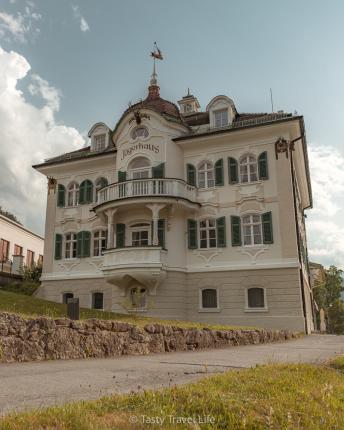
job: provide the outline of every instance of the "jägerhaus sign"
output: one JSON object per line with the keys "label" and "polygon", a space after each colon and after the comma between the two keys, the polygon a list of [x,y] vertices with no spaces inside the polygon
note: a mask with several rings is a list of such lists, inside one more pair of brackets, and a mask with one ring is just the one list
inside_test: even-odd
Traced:
{"label": "j\u00e4gerhaus sign", "polygon": [[133,153],[137,151],[144,150],[150,151],[156,154],[160,153],[160,147],[154,144],[146,143],[141,143],[140,141],[140,143],[133,145],[126,149],[123,149],[122,152],[121,160],[123,160],[127,157],[129,156]]}

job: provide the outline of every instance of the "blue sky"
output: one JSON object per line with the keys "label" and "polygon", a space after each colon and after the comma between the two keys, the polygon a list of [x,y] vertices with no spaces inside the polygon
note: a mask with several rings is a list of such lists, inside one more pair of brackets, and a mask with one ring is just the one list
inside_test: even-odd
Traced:
{"label": "blue sky", "polygon": [[[342,218],[344,184],[342,139],[344,134],[343,107],[344,86],[343,81],[344,58],[341,50],[344,40],[344,2],[334,0],[326,3],[322,1],[230,1],[176,0],[172,2],[151,0],[135,1],[0,0],[0,43],[3,59],[0,63],[0,76],[7,76],[7,87],[3,85],[9,101],[0,108],[0,134],[0,154],[6,164],[0,172],[0,204],[16,213],[30,227],[41,233],[44,217],[45,183],[37,174],[28,170],[31,163],[39,162],[45,157],[84,145],[83,139],[94,122],[104,121],[112,128],[128,103],[145,96],[152,66],[149,53],[156,39],[166,59],[158,64],[158,73],[162,96],[174,102],[186,94],[188,86],[198,98],[203,108],[216,94],[226,94],[233,99],[239,112],[271,111],[269,88],[273,90],[275,110],[296,111],[305,116],[314,186],[315,209],[309,215],[309,244],[312,259],[329,264],[333,262],[344,265],[344,222]],[[5,142],[9,137],[17,140],[17,151],[23,152],[19,161],[24,171],[19,179],[14,174],[18,167],[8,153]],[[35,183],[35,204],[25,208],[18,204],[25,196],[25,185],[31,176]],[[40,134],[36,136],[29,123],[30,114],[43,123]],[[16,134],[25,121],[28,130],[25,142]],[[16,114],[9,124],[9,110],[15,108]]]}

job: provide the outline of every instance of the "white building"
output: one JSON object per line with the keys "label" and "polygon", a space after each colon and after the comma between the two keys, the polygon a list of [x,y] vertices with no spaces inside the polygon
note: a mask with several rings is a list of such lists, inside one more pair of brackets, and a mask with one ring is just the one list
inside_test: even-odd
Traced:
{"label": "white building", "polygon": [[303,117],[284,113],[239,114],[232,99],[222,95],[214,97],[203,112],[195,96],[188,94],[179,101],[179,109],[175,104],[161,98],[155,72],[153,74],[146,99],[129,107],[123,114],[113,130],[103,123],[96,123],[89,132],[91,146],[44,161],[34,167],[49,178],[46,224],[46,241],[41,296],[59,303],[72,296],[79,297],[81,306],[117,311],[134,311],[149,316],[216,323],[284,328],[310,332],[313,328],[312,296],[309,281],[304,220],[304,210],[311,207],[312,200]]}
{"label": "white building", "polygon": [[9,272],[12,270],[12,264],[15,257],[21,257],[18,262],[18,264],[22,264],[30,266],[34,263],[42,263],[43,259],[44,238],[38,235],[16,222],[0,214],[0,271]]}

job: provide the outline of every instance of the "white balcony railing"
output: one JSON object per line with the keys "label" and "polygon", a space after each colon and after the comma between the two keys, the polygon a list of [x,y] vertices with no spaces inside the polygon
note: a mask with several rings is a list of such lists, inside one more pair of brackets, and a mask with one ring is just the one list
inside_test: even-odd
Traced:
{"label": "white balcony railing", "polygon": [[146,179],[132,180],[123,182],[115,183],[103,188],[97,192],[97,205],[111,201],[132,197],[153,196],[161,196],[183,198],[195,202],[197,191],[196,187],[190,186],[184,180],[173,178],[155,179],[149,178],[151,179]]}

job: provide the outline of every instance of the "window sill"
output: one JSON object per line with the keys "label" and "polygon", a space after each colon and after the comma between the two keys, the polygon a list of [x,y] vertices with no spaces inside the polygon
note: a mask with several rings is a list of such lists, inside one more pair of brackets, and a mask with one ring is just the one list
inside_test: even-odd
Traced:
{"label": "window sill", "polygon": [[236,185],[238,187],[243,186],[258,185],[263,183],[263,180],[257,180],[259,181],[245,182],[240,182],[233,185]]}
{"label": "window sill", "polygon": [[245,308],[245,312],[251,313],[254,312],[252,313],[259,312],[257,313],[264,312],[269,312],[268,308]]}
{"label": "window sill", "polygon": [[130,309],[129,308],[128,313],[140,313],[149,311],[145,308],[140,308],[136,309]]}
{"label": "window sill", "polygon": [[211,187],[206,187],[198,188],[198,191],[212,191],[216,190],[217,187],[215,186]]}
{"label": "window sill", "polygon": [[201,308],[197,311],[200,313],[217,313],[221,312],[221,309],[219,308]]}

